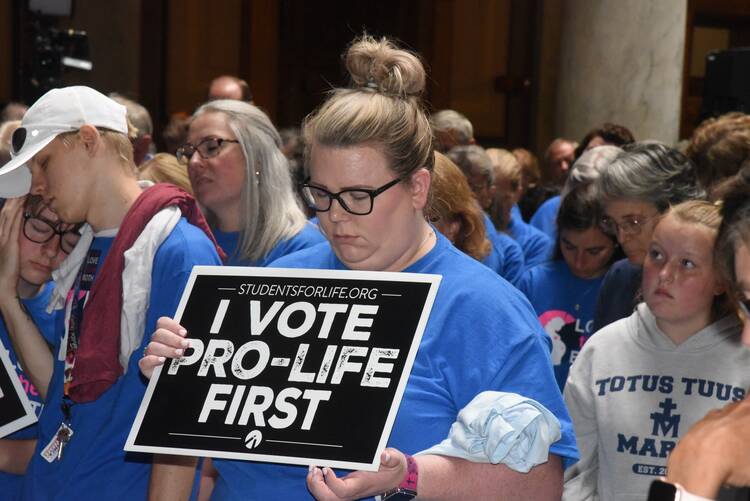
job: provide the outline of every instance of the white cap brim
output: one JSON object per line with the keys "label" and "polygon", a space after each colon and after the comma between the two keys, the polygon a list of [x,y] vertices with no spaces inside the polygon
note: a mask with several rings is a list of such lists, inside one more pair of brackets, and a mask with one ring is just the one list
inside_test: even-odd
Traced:
{"label": "white cap brim", "polygon": [[32,157],[51,142],[60,133],[55,133],[33,144],[31,144],[18,155],[14,157],[0,168],[0,197],[5,198],[13,198],[23,196],[30,192],[32,175],[26,164]]}

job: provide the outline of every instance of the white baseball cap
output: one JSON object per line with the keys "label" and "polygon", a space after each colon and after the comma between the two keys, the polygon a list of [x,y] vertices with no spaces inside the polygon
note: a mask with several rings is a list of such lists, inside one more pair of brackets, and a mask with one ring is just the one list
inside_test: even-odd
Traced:
{"label": "white baseball cap", "polygon": [[14,131],[11,143],[11,160],[0,168],[0,197],[6,198],[17,197],[27,194],[31,186],[31,174],[26,164],[31,158],[61,133],[75,131],[85,124],[122,133],[127,135],[128,131],[126,108],[108,97],[91,88],[83,86],[73,86],[64,88],[52,89],[36,101],[25,114],[20,127]]}

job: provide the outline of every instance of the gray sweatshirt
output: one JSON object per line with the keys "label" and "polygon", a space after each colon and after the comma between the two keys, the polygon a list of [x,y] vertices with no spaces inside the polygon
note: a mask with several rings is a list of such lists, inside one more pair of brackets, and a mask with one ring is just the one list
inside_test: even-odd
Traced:
{"label": "gray sweatshirt", "polygon": [[564,501],[606,500],[646,500],[650,483],[658,476],[665,475],[668,454],[689,428],[709,411],[744,398],[750,383],[750,351],[740,343],[741,325],[735,317],[726,317],[708,326],[677,346],[659,329],[653,315],[645,303],[641,303],[632,315],[607,326],[590,338],[571,367],[564,394],[574,424],[581,460],[565,472]]}

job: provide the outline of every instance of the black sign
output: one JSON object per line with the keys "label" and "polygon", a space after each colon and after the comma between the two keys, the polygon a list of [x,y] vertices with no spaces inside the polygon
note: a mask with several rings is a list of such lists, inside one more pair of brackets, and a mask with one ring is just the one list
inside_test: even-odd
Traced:
{"label": "black sign", "polygon": [[22,384],[2,342],[0,342],[0,438],[7,436],[37,421],[37,418],[24,390]]}
{"label": "black sign", "polygon": [[164,453],[375,470],[385,447],[441,277],[402,273],[224,267],[195,267],[183,295],[176,319],[188,330],[191,346],[182,358],[169,361],[152,378],[125,447],[129,451]]}

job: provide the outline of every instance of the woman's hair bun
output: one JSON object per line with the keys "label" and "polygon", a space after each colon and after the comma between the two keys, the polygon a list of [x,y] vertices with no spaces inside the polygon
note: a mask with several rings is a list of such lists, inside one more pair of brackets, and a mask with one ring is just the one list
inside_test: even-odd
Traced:
{"label": "woman's hair bun", "polygon": [[420,60],[415,54],[398,48],[391,42],[385,38],[378,40],[366,35],[354,41],[345,54],[345,62],[353,83],[356,87],[370,88],[381,93],[403,97],[418,97],[424,92],[426,79],[425,69]]}

